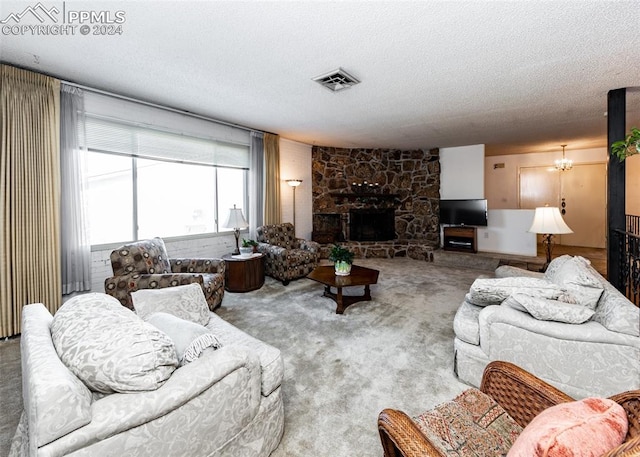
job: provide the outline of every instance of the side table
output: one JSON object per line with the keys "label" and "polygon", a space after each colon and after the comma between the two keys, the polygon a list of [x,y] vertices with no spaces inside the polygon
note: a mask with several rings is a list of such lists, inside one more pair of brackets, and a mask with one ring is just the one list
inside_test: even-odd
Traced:
{"label": "side table", "polygon": [[232,292],[247,292],[261,288],[264,283],[265,278],[264,271],[264,255],[260,252],[247,257],[242,257],[238,255],[227,254],[222,257],[226,263],[225,290]]}

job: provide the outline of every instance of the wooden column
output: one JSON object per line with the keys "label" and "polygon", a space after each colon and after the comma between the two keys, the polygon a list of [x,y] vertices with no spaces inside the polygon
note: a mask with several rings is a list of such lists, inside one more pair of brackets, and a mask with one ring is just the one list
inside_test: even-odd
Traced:
{"label": "wooden column", "polygon": [[607,269],[608,279],[614,287],[624,293],[624,287],[622,273],[622,267],[623,263],[622,252],[619,246],[620,238],[614,231],[616,229],[625,230],[625,162],[611,155],[611,145],[616,141],[623,140],[626,135],[626,88],[608,91],[608,112],[607,116],[608,126],[608,146],[609,158],[608,162],[607,211]]}

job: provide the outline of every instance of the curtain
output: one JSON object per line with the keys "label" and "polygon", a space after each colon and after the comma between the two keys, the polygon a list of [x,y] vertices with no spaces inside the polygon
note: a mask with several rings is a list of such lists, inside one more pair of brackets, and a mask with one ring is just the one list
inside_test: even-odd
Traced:
{"label": "curtain", "polygon": [[91,287],[91,250],[86,217],[87,213],[85,200],[86,192],[86,160],[84,146],[84,98],[82,90],[62,83],[60,98],[60,120],[61,204],[61,260],[62,294],[67,295],[77,292],[89,291]]}
{"label": "curtain", "polygon": [[11,336],[21,332],[22,307],[26,304],[38,302],[43,303],[53,314],[61,304],[60,244],[60,183],[59,132],[60,82],[56,79],[5,65],[0,65],[0,121],[1,125],[0,150],[0,337]]}
{"label": "curtain", "polygon": [[277,224],[281,222],[280,174],[279,161],[279,136],[274,134],[264,133],[264,140],[265,162],[265,190],[264,221],[265,224]]}
{"label": "curtain", "polygon": [[252,131],[250,137],[251,141],[250,146],[250,153],[249,200],[249,224],[250,238],[256,239],[256,228],[264,224],[264,203],[265,199],[264,194],[264,135],[262,132]]}

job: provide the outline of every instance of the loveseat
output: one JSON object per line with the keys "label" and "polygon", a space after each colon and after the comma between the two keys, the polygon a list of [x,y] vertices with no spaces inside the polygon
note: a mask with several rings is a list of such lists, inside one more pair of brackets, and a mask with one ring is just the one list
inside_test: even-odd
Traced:
{"label": "loveseat", "polygon": [[[284,415],[281,388],[283,364],[279,350],[246,334],[207,310],[206,327],[186,320],[162,306],[144,320],[109,295],[92,293],[75,297],[66,303],[52,316],[41,303],[24,306],[21,343],[24,411],[12,443],[10,456],[268,456],[277,446],[283,433]],[[166,303],[186,303],[185,296],[175,298],[178,291],[199,292],[199,306],[186,311],[201,321],[206,302],[199,286],[195,284],[150,292],[173,291]],[[204,344],[191,345],[182,355],[178,353],[179,340],[194,328],[205,328],[194,341],[208,341]],[[171,323],[167,328],[149,323],[158,316]],[[190,350],[192,359],[185,360]]]}
{"label": "loveseat", "polygon": [[499,266],[495,272],[495,278],[476,278],[454,318],[454,369],[459,379],[476,387],[480,385],[484,368],[492,360],[502,360],[516,364],[573,397],[608,396],[627,390],[640,389],[640,310],[591,267],[587,259],[565,255],[552,260],[545,273],[532,272],[509,266]]}

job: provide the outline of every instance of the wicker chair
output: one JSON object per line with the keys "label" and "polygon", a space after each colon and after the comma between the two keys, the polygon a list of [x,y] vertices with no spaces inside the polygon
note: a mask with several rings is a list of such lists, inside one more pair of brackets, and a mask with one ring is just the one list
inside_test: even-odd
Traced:
{"label": "wicker chair", "polygon": [[168,258],[164,242],[161,238],[134,242],[115,249],[110,256],[114,276],[105,279],[105,292],[115,297],[126,307],[133,309],[131,293],[140,289],[155,289],[197,283],[202,287],[206,300],[211,311],[219,307],[224,295],[224,286],[226,265],[223,259],[200,259]]}
{"label": "wicker chair", "polygon": [[[559,403],[573,401],[572,398],[515,365],[505,362],[495,361],[486,366],[480,389],[498,403],[513,419],[517,424],[524,428],[534,417],[545,409]],[[386,408],[379,414],[378,426],[385,457],[414,457],[435,456],[440,457],[444,455],[421,431],[413,420],[403,412]],[[640,390],[619,393],[609,398],[620,404],[626,410],[629,426],[627,435],[623,444],[605,454],[606,457],[621,456],[640,456]]]}

